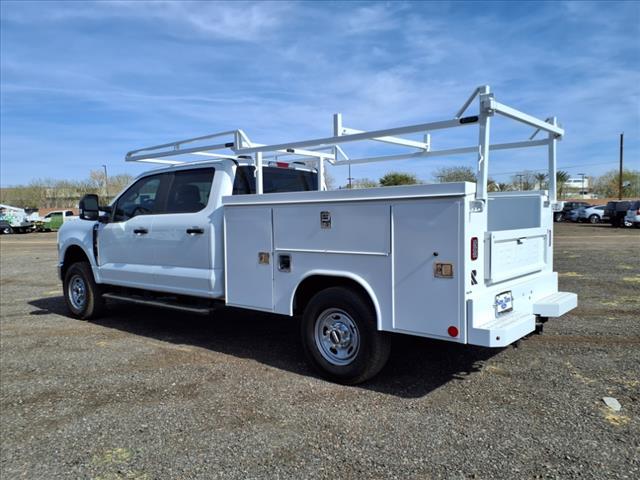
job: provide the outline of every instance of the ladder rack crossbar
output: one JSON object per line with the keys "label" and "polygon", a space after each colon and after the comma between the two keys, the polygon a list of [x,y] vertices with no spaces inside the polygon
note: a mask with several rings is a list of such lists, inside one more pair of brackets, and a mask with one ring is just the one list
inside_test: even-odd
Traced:
{"label": "ladder rack crossbar", "polygon": [[[393,160],[400,160],[416,158],[424,158],[440,156],[447,156],[470,153],[478,153],[478,146],[470,146],[459,148],[410,153],[395,155],[389,155],[376,157],[360,158],[347,161],[336,161],[331,164],[338,165],[359,164],[370,163]],[[549,141],[545,139],[543,140],[514,142],[490,145],[489,150],[504,150],[548,145]]]}

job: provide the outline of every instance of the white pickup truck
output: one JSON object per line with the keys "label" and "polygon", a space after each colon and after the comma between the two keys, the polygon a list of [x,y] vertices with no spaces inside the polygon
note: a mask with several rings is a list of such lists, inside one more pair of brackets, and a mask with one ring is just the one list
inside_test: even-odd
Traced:
{"label": "white pickup truck", "polygon": [[[197,313],[211,313],[219,304],[300,317],[301,339],[309,361],[327,378],[350,385],[370,379],[384,366],[390,351],[388,331],[486,347],[504,347],[541,328],[541,323],[577,307],[577,295],[558,291],[557,274],[553,272],[553,211],[558,208],[555,197],[556,143],[564,133],[554,118],[543,121],[496,102],[488,87],[479,87],[452,119],[369,132],[343,127],[341,115],[335,114],[333,136],[275,145],[254,144],[241,129],[128,152],[127,161],[163,163],[166,167],[141,175],[107,207],[100,207],[96,195],[87,195],[80,203],[82,221],[64,223],[59,233],[59,270],[69,311],[84,320],[98,315],[109,298]],[[461,154],[474,153],[478,159],[478,181],[352,190],[326,191],[323,183],[325,162],[338,165]],[[489,151],[544,146],[549,160],[550,191],[487,193]],[[489,143],[490,122],[494,114],[511,118],[546,134],[544,139],[495,144]],[[433,151],[430,131],[479,126],[478,145]],[[352,159],[341,148],[345,143],[368,140],[403,147],[403,153]],[[209,156],[205,161],[182,161],[174,158],[181,155]],[[476,115],[462,116],[477,97],[479,111]],[[225,142],[210,144],[211,138],[225,138]],[[231,153],[212,153],[226,149]]]}

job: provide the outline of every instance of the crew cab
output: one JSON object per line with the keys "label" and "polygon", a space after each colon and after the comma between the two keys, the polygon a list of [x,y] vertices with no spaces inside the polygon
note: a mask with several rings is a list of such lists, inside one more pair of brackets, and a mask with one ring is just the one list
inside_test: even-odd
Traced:
{"label": "crew cab", "polygon": [[[563,132],[554,119],[543,121],[496,102],[488,87],[479,87],[453,119],[368,132],[343,127],[341,115],[335,115],[333,136],[275,145],[254,144],[241,129],[131,151],[126,161],[161,163],[166,167],[142,174],[108,206],[100,206],[96,195],[87,195],[80,201],[80,221],[65,223],[59,231],[59,271],[68,308],[78,318],[89,319],[99,315],[109,298],[215,316],[215,308],[224,305],[299,317],[302,343],[309,362],[329,379],[350,385],[367,380],[382,369],[390,353],[389,331],[465,344],[502,348],[537,330],[548,318],[561,316],[577,306],[576,294],[558,291],[558,278],[553,269],[553,213],[561,208],[556,201],[553,180],[550,191],[487,193],[489,150],[544,146],[548,153],[549,179],[555,179],[555,147]],[[464,153],[478,153],[478,183],[469,182],[328,191],[324,182],[325,163],[341,165]],[[500,114],[548,133],[545,139],[491,145],[489,139],[490,117]],[[430,136],[420,141],[400,135],[479,125],[479,145],[460,149],[432,150]],[[350,159],[340,145],[365,139],[410,148],[410,153]],[[479,100],[479,115],[462,116],[476,96]],[[183,155],[210,156],[204,161],[168,160]],[[229,148],[232,154],[211,153]],[[223,142],[208,143],[223,136]]]}

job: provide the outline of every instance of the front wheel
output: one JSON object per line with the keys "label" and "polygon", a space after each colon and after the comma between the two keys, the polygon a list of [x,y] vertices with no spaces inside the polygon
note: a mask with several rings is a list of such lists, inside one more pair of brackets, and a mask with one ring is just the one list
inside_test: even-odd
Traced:
{"label": "front wheel", "polygon": [[375,376],[386,364],[390,351],[390,343],[389,338],[377,330],[375,312],[369,301],[356,291],[345,287],[332,287],[317,293],[311,300],[305,309],[302,321],[302,341],[306,356],[314,367],[324,376],[339,383],[348,384],[355,384],[363,382]]}
{"label": "front wheel", "polygon": [[599,215],[593,214],[589,217],[589,222],[592,224],[598,224],[600,221]]}
{"label": "front wheel", "polygon": [[101,295],[101,289],[95,282],[89,262],[79,262],[71,265],[68,269],[64,277],[63,288],[64,295],[67,306],[73,316],[85,320],[96,318],[102,311],[104,307],[104,301]]}

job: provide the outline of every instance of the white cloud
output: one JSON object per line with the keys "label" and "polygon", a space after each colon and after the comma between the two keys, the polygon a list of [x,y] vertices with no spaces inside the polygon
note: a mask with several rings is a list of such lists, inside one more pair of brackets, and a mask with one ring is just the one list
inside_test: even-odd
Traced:
{"label": "white cloud", "polygon": [[[596,30],[588,14],[570,15],[550,7],[509,23],[497,12],[475,16],[428,3],[401,5],[343,3],[326,8],[320,3],[251,3],[107,2],[98,4],[64,4],[35,19],[3,6],[3,21],[20,22],[23,27],[38,26],[32,35],[16,36],[3,29],[2,62],[2,119],[41,102],[73,124],[74,108],[96,109],[98,115],[119,118],[109,129],[123,151],[143,145],[230,128],[245,128],[255,141],[266,142],[327,135],[331,130],[331,114],[341,110],[349,127],[370,129],[449,118],[477,84],[490,83],[501,100],[538,116],[559,115],[569,133],[561,146],[561,164],[588,163],[590,156],[602,156],[602,136],[626,129],[631,162],[638,149],[638,108],[640,78],[635,64],[626,64],[630,58],[638,58],[638,27],[621,28],[619,15],[632,18],[633,12],[603,11]],[[456,136],[433,135],[436,148],[476,141],[471,129]],[[87,136],[99,137],[92,122],[76,121],[79,145]],[[522,139],[528,129],[506,127],[494,130],[497,138]],[[495,171],[515,170],[510,158],[495,157]],[[30,122],[49,125],[52,138],[60,125],[45,115]],[[413,162],[423,178],[430,177],[430,162]],[[358,167],[359,175],[372,177],[384,167]],[[64,40],[69,44],[63,52],[46,46]],[[62,114],[56,108],[71,110]]]}

